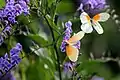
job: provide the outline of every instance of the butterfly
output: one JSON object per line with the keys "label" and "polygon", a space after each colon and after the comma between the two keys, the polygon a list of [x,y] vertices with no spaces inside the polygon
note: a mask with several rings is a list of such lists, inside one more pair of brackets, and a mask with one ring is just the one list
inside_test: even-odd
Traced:
{"label": "butterfly", "polygon": [[65,41],[67,43],[66,48],[66,53],[68,57],[72,62],[76,62],[78,58],[79,52],[78,48],[77,48],[73,45],[77,44],[77,42],[83,38],[85,33],[83,31],[79,31],[78,33],[73,35],[70,39]]}
{"label": "butterfly", "polygon": [[[81,24],[82,22],[81,29],[86,33],[91,33],[93,30],[93,28],[98,32],[96,33],[101,34],[104,32],[103,29],[99,23],[99,21],[102,22],[104,22],[108,20],[110,16],[109,14],[104,12],[105,13],[100,13],[96,15],[91,19],[87,13],[86,12],[82,12],[80,16]],[[92,29],[92,25],[93,27]]]}

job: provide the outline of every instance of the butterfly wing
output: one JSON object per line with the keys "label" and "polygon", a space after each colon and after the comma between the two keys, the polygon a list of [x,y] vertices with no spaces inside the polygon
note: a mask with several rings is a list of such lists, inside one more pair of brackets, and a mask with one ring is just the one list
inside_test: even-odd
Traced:
{"label": "butterfly wing", "polygon": [[81,12],[80,19],[82,24],[87,23],[91,20],[90,19],[89,15],[85,12],[83,12],[82,14]]}
{"label": "butterfly wing", "polygon": [[68,41],[68,42],[72,44],[76,44],[77,41],[81,40],[84,36],[85,33],[83,31],[79,31],[78,33],[73,35]]}
{"label": "butterfly wing", "polygon": [[108,13],[102,13],[95,15],[93,18],[93,20],[98,21],[104,22],[108,20],[110,16]]}
{"label": "butterfly wing", "polygon": [[81,12],[80,18],[82,25],[81,24],[81,29],[86,33],[91,33],[93,30],[90,20],[90,19],[89,15],[85,12],[83,12],[82,14]]}
{"label": "butterfly wing", "polygon": [[102,34],[103,32],[103,28],[101,26],[98,21],[99,21],[103,22],[108,20],[110,16],[108,13],[101,13],[96,15],[95,15],[92,20],[92,24],[94,28],[98,33],[98,34]]}
{"label": "butterfly wing", "polygon": [[68,57],[71,61],[76,62],[78,58],[79,53],[78,49],[73,46],[69,45],[67,46],[66,47],[66,53]]}
{"label": "butterfly wing", "polygon": [[94,21],[93,19],[92,23],[94,24],[92,24],[94,28],[98,33],[98,34],[102,34],[104,32],[102,27],[101,26],[98,21]]}
{"label": "butterfly wing", "polygon": [[82,32],[83,31],[86,33],[91,33],[93,30],[91,23],[85,23],[81,25]]}

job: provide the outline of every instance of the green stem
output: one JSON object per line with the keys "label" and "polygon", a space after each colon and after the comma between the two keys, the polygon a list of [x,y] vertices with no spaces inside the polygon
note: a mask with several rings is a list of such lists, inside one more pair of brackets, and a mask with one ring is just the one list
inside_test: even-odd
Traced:
{"label": "green stem", "polygon": [[[60,63],[59,56],[56,44],[54,44],[53,47],[54,47],[57,58],[58,67],[59,75],[59,79],[62,80],[60,67]],[[55,36],[53,30],[53,29],[49,23],[49,22],[46,17],[45,15],[44,17],[50,29],[53,40],[53,41],[57,41],[55,40]]]}

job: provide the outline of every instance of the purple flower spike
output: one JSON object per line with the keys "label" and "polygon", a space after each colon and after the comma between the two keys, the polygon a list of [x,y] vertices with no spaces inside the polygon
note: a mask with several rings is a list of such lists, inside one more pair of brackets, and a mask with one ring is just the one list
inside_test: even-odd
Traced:
{"label": "purple flower spike", "polygon": [[[10,58],[9,58],[7,53],[2,57],[0,59],[0,71],[1,69],[3,73],[7,73],[10,69],[20,63],[21,59],[19,56],[19,54],[22,49],[22,45],[19,43],[17,43],[15,47],[13,47],[10,51]],[[1,74],[0,76],[2,76]]]}
{"label": "purple flower spike", "polygon": [[81,10],[83,12],[84,11],[88,13],[89,15],[93,16],[98,13],[99,13],[105,9],[106,9],[106,5],[107,7],[106,2],[105,0],[82,0],[78,2],[80,3],[80,5],[78,9],[79,10]]}
{"label": "purple flower spike", "polygon": [[19,58],[19,54],[22,49],[22,45],[19,43],[17,43],[15,47],[10,50],[11,62],[14,66],[15,65],[18,64],[21,60],[21,58]]}
{"label": "purple flower spike", "polygon": [[11,27],[10,26],[16,23],[17,23],[16,18],[18,16],[22,14],[23,12],[25,16],[26,15],[29,14],[29,8],[28,3],[29,5],[30,0],[5,0],[6,2],[6,4],[4,8],[0,9],[0,20],[1,22],[5,27],[3,32],[1,32],[0,39],[0,45],[4,42],[3,38],[4,39],[8,38],[6,37],[9,36],[7,33],[11,34]]}
{"label": "purple flower spike", "polygon": [[71,29],[72,24],[73,23],[69,21],[65,23],[66,30],[65,31],[65,35],[64,35],[62,43],[60,47],[61,51],[63,52],[67,51],[65,50],[66,44],[66,42],[65,41],[70,39],[70,38],[72,31],[72,27]]}

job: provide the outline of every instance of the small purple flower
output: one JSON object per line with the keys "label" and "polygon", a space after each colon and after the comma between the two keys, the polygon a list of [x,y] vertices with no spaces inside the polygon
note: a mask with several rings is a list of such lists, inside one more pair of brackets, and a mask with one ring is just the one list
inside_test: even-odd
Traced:
{"label": "small purple flower", "polygon": [[17,43],[16,46],[17,49],[20,50],[22,49],[22,45],[19,43]]}
{"label": "small purple flower", "polygon": [[21,0],[17,2],[21,5],[24,15],[25,13],[25,15],[29,14],[29,8],[25,1]]}
{"label": "small purple flower", "polygon": [[18,56],[13,56],[9,59],[11,59],[11,64],[13,65],[17,65],[21,62],[21,58]]}
{"label": "small purple flower", "polygon": [[6,4],[6,6],[4,10],[4,14],[5,14],[7,18],[7,16],[11,16],[15,15],[15,9],[14,5],[12,5]]}
{"label": "small purple flower", "polygon": [[66,28],[71,27],[72,26],[72,22],[70,21],[69,21],[65,23]]}
{"label": "small purple flower", "polygon": [[7,72],[12,66],[8,61],[6,58],[1,57],[0,60],[0,69],[5,72]]}
{"label": "small purple flower", "polygon": [[15,4],[15,8],[16,12],[15,12],[18,17],[21,13],[22,14],[23,11],[21,5],[19,4]]}
{"label": "small purple flower", "polygon": [[8,73],[4,76],[0,79],[2,80],[16,80],[12,73],[10,72]]}
{"label": "small purple flower", "polygon": [[69,40],[71,35],[72,34],[66,33],[65,32],[65,37],[64,35],[63,40]]}
{"label": "small purple flower", "polygon": [[65,52],[66,51],[65,46],[66,48],[66,43],[64,41],[61,43],[60,50],[61,48],[61,52]]}
{"label": "small purple flower", "polygon": [[22,45],[19,43],[17,43],[15,47],[14,47],[10,50],[10,54],[11,56],[18,55],[19,55],[20,52],[22,48]]}
{"label": "small purple flower", "polygon": [[80,1],[80,5],[78,10],[84,11],[88,13],[88,14],[93,16],[98,13],[99,13],[105,9],[106,9],[106,5],[107,7],[106,2],[105,0],[80,0],[79,3]]}
{"label": "small purple flower", "polygon": [[66,72],[73,71],[73,67],[74,68],[76,64],[72,62],[66,62],[64,65],[64,72]]}
{"label": "small purple flower", "polygon": [[71,29],[72,23],[73,22],[69,21],[65,23],[66,30],[70,32],[68,33],[72,33],[72,27]]}
{"label": "small purple flower", "polygon": [[2,18],[5,17],[4,11],[1,9],[0,12],[0,20],[4,19]]}
{"label": "small purple flower", "polygon": [[10,51],[10,55],[12,56],[17,54],[17,56],[20,52],[20,50],[19,50],[14,47],[14,49],[13,47]]}
{"label": "small purple flower", "polygon": [[6,3],[10,5],[13,5],[15,2],[15,0],[6,0]]}
{"label": "small purple flower", "polygon": [[8,25],[3,31],[5,33],[9,32],[7,33],[11,34],[11,32],[12,28]]}

